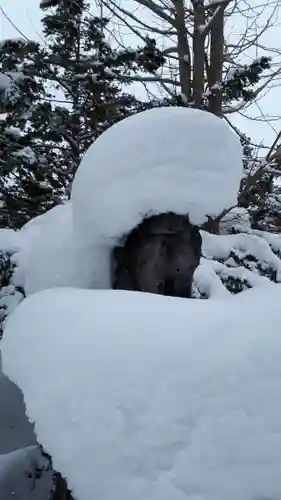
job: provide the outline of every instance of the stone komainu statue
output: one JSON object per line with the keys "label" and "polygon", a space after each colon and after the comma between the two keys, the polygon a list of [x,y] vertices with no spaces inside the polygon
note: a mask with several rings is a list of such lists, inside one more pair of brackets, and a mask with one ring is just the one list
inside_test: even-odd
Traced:
{"label": "stone komainu statue", "polygon": [[112,280],[114,289],[134,290],[172,296],[185,297],[191,297],[193,276],[200,260],[202,243],[202,239],[198,228],[190,223],[188,216],[170,213],[148,217],[128,235],[123,246],[114,247],[112,263]]}

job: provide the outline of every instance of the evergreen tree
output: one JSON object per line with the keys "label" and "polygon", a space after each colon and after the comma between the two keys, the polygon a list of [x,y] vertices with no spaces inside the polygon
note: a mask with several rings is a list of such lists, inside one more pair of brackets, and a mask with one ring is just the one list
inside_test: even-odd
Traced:
{"label": "evergreen tree", "polygon": [[144,109],[149,105],[124,92],[122,84],[129,84],[133,73],[140,70],[154,73],[164,61],[153,39],[148,39],[143,47],[133,50],[114,50],[105,39],[107,20],[92,16],[86,0],[42,0],[41,5],[44,16],[42,20],[45,46],[26,40],[4,40],[0,46],[0,111],[4,114],[0,124],[0,197],[1,207],[0,226],[18,228],[34,216],[42,213],[68,197],[72,180],[82,155],[95,138],[114,123],[132,113]]}
{"label": "evergreen tree", "polygon": [[270,57],[262,56],[248,65],[244,65],[240,68],[233,71],[229,71],[225,80],[222,84],[222,90],[224,102],[228,102],[234,100],[242,99],[246,102],[253,100],[256,96],[254,86],[260,82],[261,77],[266,70],[270,69]]}
{"label": "evergreen tree", "polygon": [[280,184],[281,170],[281,163],[280,146],[275,147],[275,153],[270,153],[268,158],[259,158],[258,153],[251,145],[250,138],[242,135],[241,143],[242,143],[244,155],[244,176],[241,183],[241,187],[238,201],[238,205],[247,209],[249,213],[251,224],[253,229],[263,230],[273,232],[281,232],[281,188]]}
{"label": "evergreen tree", "polygon": [[[207,89],[203,96],[202,109],[209,110],[210,98],[219,91],[221,92],[223,106],[225,107],[229,105],[234,101],[241,100],[245,102],[249,102],[256,98],[256,93],[255,86],[259,83],[262,76],[266,70],[270,69],[270,57],[262,56],[251,63],[242,65],[240,68],[229,68],[224,78],[213,86]],[[175,94],[175,96],[170,99],[166,99],[166,102],[172,105],[194,106],[194,101],[188,102],[183,98],[181,94]]]}

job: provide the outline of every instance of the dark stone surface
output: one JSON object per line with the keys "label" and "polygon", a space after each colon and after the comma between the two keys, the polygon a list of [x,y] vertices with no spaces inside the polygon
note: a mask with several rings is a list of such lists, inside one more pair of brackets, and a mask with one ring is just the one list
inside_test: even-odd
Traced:
{"label": "dark stone surface", "polygon": [[116,247],[113,252],[112,263],[112,276],[113,288],[120,289],[134,290],[172,296],[185,297],[190,297],[194,272],[200,262],[202,239],[198,228],[190,224],[188,217],[170,213],[150,217],[146,219],[135,229],[129,234],[123,246]]}

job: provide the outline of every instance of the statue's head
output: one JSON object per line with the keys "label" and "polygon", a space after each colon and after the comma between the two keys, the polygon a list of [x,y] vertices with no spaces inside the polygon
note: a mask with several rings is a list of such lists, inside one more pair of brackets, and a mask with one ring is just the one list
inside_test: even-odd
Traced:
{"label": "statue's head", "polygon": [[123,288],[180,297],[190,297],[193,277],[195,271],[200,261],[202,241],[199,229],[191,224],[187,216],[168,213],[147,218],[135,229],[129,234],[123,247],[119,247],[115,253],[116,263],[114,282],[114,288]]}

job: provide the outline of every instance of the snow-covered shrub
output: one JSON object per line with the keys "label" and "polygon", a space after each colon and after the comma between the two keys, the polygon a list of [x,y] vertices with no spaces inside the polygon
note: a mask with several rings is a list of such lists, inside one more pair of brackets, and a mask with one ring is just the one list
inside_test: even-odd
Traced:
{"label": "snow-covered shrub", "polygon": [[11,256],[7,253],[0,250],[0,338],[2,337],[3,329],[3,324],[6,318],[14,309],[20,302],[24,297],[24,291],[19,287],[12,283],[12,279],[15,267],[11,260]]}
{"label": "snow-covered shrub", "polygon": [[[234,234],[225,234],[225,226],[222,234],[215,235],[202,231],[202,236],[203,242],[201,262],[195,273],[194,292],[194,297],[207,298],[223,294],[227,291],[234,294],[238,293],[246,289],[254,287],[267,285],[273,282],[277,283],[281,282],[281,234],[269,233],[265,231],[254,230],[244,224],[246,220],[239,225],[236,220],[233,227],[235,228]],[[232,232],[230,226],[228,231]],[[239,228],[241,232],[236,232]]]}
{"label": "snow-covered shrub", "polygon": [[242,136],[244,172],[240,188],[238,199],[239,206],[247,208],[252,226],[256,229],[263,230],[269,232],[280,232],[281,228],[280,218],[281,204],[281,149],[280,138],[277,137],[277,141],[268,152],[266,157],[259,157],[259,152],[251,145],[250,138]]}
{"label": "snow-covered shrub", "polygon": [[7,229],[0,229],[0,340],[3,332],[3,325],[6,318],[20,302],[24,297],[24,291],[18,282],[14,279],[16,272],[16,265],[13,259],[15,252],[19,249],[20,243],[19,234]]}

